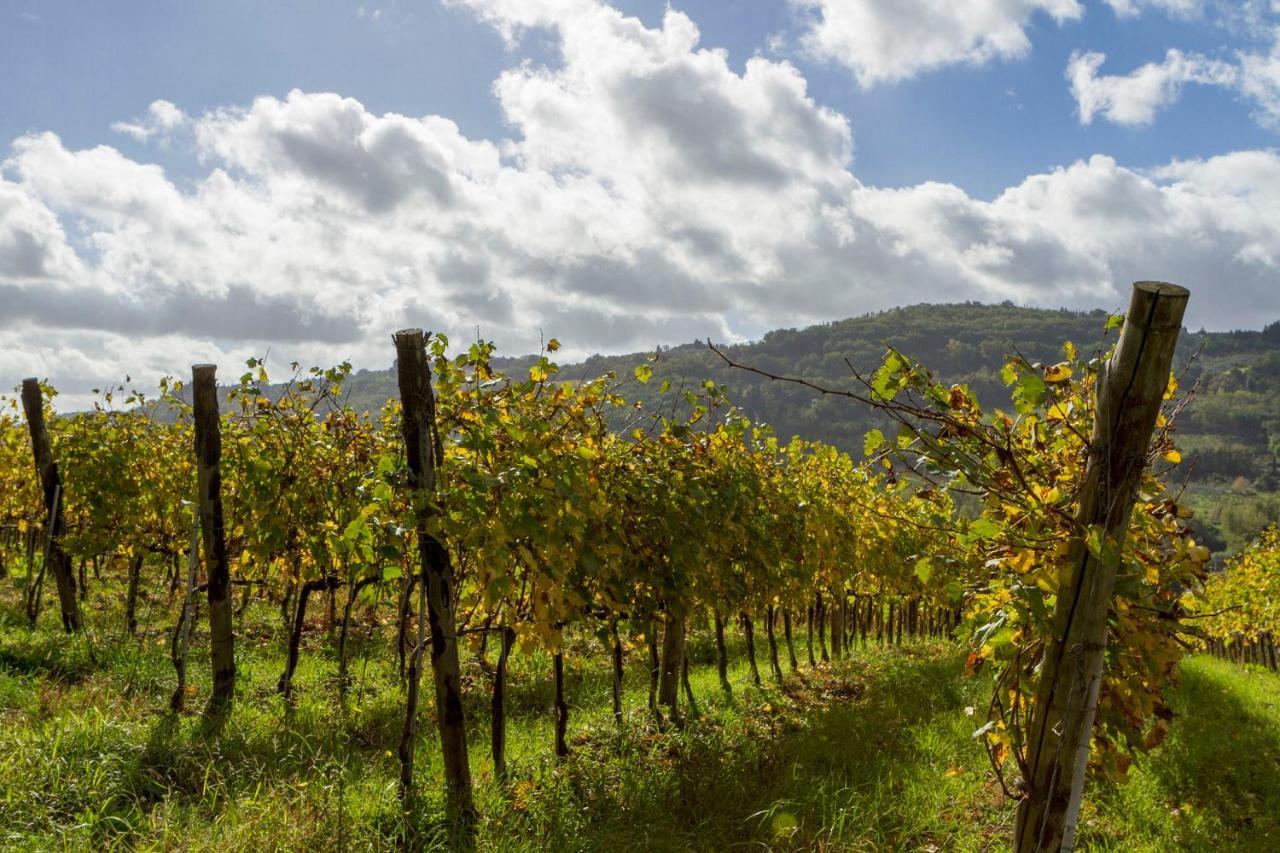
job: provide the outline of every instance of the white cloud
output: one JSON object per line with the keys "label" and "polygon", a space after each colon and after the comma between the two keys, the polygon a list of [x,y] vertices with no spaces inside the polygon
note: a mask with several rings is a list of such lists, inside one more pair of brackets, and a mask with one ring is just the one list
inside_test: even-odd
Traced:
{"label": "white cloud", "polygon": [[172,134],[188,125],[189,119],[184,112],[171,102],[162,99],[151,102],[145,116],[136,120],[116,122],[110,127],[114,131],[130,137],[140,143],[146,143],[154,137],[158,139],[162,145],[166,144]]}
{"label": "white cloud", "polygon": [[57,217],[24,187],[0,177],[0,286],[9,285],[27,287],[76,278],[83,272],[79,259],[68,245]]}
{"label": "white cloud", "polygon": [[1187,20],[1197,18],[1204,12],[1204,0],[1105,0],[1117,16],[1123,18],[1132,18],[1138,16],[1148,9],[1154,9],[1176,18]]}
{"label": "white cloud", "polygon": [[1227,87],[1235,84],[1238,70],[1229,63],[1212,60],[1197,54],[1185,54],[1172,48],[1160,63],[1148,63],[1125,75],[1097,75],[1106,58],[1104,54],[1096,52],[1074,53],[1069,60],[1066,73],[1072,95],[1077,103],[1080,122],[1089,124],[1099,115],[1114,123],[1125,125],[1150,124],[1159,110],[1175,102],[1187,83]]}
{"label": "white cloud", "polygon": [[[1066,74],[1081,122],[1088,125],[1097,116],[1121,125],[1141,125],[1151,123],[1159,111],[1175,103],[1188,83],[1218,87],[1232,93],[1252,107],[1254,119],[1262,126],[1280,132],[1280,25],[1269,22],[1264,28],[1261,23],[1267,11],[1255,8],[1247,15],[1251,24],[1244,30],[1250,39],[1264,42],[1266,47],[1242,47],[1236,50],[1230,62],[1170,49],[1162,62],[1148,63],[1124,75],[1098,75],[1106,56],[1096,52],[1073,53],[1068,63]],[[1232,27],[1239,23],[1239,19],[1228,17],[1219,22]],[[1268,7],[1271,14],[1280,14],[1280,3]],[[1235,9],[1239,16],[1248,10]]]}
{"label": "white cloud", "polygon": [[1272,45],[1268,53],[1242,53],[1240,57],[1240,71],[1239,88],[1241,95],[1252,102],[1255,108],[1254,118],[1261,124],[1273,130],[1280,130],[1280,26],[1271,31]]}
{"label": "white cloud", "polygon": [[939,182],[892,190],[866,186],[852,172],[853,133],[846,118],[815,103],[795,66],[754,57],[737,73],[722,51],[701,48],[693,21],[673,11],[654,29],[605,7],[586,3],[533,5],[474,0],[497,27],[551,26],[562,52],[554,68],[518,63],[493,86],[514,139],[469,139],[446,117],[375,114],[358,101],[332,94],[295,92],[189,118],[189,130],[206,172],[180,185],[160,168],[105,146],[74,150],[50,133],[19,138],[0,172],[0,389],[36,372],[79,391],[129,374],[149,378],[208,359],[225,368],[269,345],[282,360],[381,366],[390,362],[388,332],[412,324],[470,338],[478,327],[507,353],[531,351],[544,333],[562,339],[566,357],[631,350],[707,336],[723,339],[919,301],[1012,300],[1029,304],[1122,307],[1129,280],[1164,277],[1193,287],[1192,322],[1215,326],[1250,325],[1279,313],[1280,160],[1270,152],[1248,152],[1141,174],[1101,156],[1025,180],[988,203]]}
{"label": "white cloud", "polygon": [[601,3],[597,0],[444,0],[445,4],[468,8],[482,20],[493,26],[512,47],[521,33],[527,29],[541,27],[552,27],[562,24],[572,25],[574,19],[599,15]]}
{"label": "white cloud", "polygon": [[1031,46],[1027,31],[1038,12],[1060,23],[1081,18],[1085,8],[1076,0],[790,0],[807,19],[801,41],[807,52],[818,59],[848,67],[862,87],[907,79],[938,68],[959,64],[980,65],[996,59],[1013,59],[1027,55]]}

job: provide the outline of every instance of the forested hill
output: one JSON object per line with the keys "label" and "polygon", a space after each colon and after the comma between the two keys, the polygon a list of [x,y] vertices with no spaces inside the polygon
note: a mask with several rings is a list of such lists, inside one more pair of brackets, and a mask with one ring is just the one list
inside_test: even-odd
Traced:
{"label": "forested hill", "polygon": [[[828,385],[854,387],[845,359],[861,372],[871,372],[881,361],[887,343],[928,366],[947,381],[968,384],[986,406],[1008,406],[1008,392],[998,376],[1006,354],[1017,351],[1034,361],[1058,361],[1063,341],[1072,341],[1083,353],[1104,344],[1105,311],[1080,312],[965,303],[941,305],[917,305],[805,328],[775,330],[758,341],[727,348],[735,360],[772,372],[820,380]],[[1200,381],[1196,399],[1179,421],[1179,439],[1195,479],[1235,480],[1242,477],[1262,490],[1275,488],[1276,455],[1280,452],[1280,324],[1277,320],[1261,331],[1187,332],[1181,339],[1177,369],[1187,371],[1183,388]],[[729,387],[731,399],[754,418],[770,423],[783,440],[795,435],[825,441],[860,456],[864,432],[880,424],[875,414],[849,399],[822,396],[801,387],[768,381],[727,367],[701,342],[660,349],[653,365],[653,381],[630,390],[631,396],[654,397],[665,378],[676,388],[712,379]],[[396,392],[391,371],[362,371],[348,384],[355,406],[377,408]],[[624,377],[654,353],[594,357],[561,368],[568,379],[615,370]],[[499,359],[498,366],[510,371],[523,369],[530,359]]]}

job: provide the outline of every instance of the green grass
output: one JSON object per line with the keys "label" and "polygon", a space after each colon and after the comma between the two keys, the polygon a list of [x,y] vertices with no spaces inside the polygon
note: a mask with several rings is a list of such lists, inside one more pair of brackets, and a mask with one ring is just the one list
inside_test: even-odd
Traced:
{"label": "green grass", "polygon": [[[595,639],[577,639],[567,653],[571,757],[553,759],[551,665],[545,655],[514,656],[509,695],[509,783],[495,783],[488,754],[488,677],[473,663],[466,670],[471,760],[481,815],[476,844],[481,850],[980,850],[1006,847],[1014,810],[995,783],[966,709],[981,705],[987,681],[963,679],[961,653],[940,643],[857,651],[848,661],[789,677],[784,686],[751,687],[740,648],[733,648],[732,701],[720,692],[709,638],[696,632],[691,642],[692,682],[703,714],[680,728],[659,729],[648,712],[642,649],[629,653],[625,724],[618,728],[609,709],[608,659]],[[275,608],[253,604],[240,631],[237,705],[223,729],[210,732],[196,713],[176,716],[164,711],[173,679],[162,629],[168,605],[157,598],[152,630],[139,642],[123,639],[116,605],[96,590],[88,613],[93,639],[62,637],[50,618],[34,632],[25,625],[10,581],[0,593],[0,848],[22,850],[81,849],[393,849],[403,830],[396,790],[402,695],[390,649],[380,636],[354,647],[354,686],[344,707],[337,699],[334,658],[319,624],[308,636],[295,682],[297,702],[288,708],[273,690],[284,659]],[[1117,850],[1280,850],[1280,677],[1196,657],[1187,662],[1175,703],[1179,715],[1167,744],[1137,763],[1128,786],[1094,790],[1086,806],[1082,840],[1088,847]],[[428,847],[447,844],[435,733],[425,724],[416,762],[423,802],[414,820]],[[193,637],[194,708],[207,696],[203,635]]]}
{"label": "green grass", "polygon": [[1174,697],[1177,718],[1168,741],[1156,751],[1140,760],[1129,784],[1102,791],[1086,814],[1084,840],[1099,849],[1134,851],[1201,850],[1280,851],[1280,677],[1251,666],[1246,668],[1200,655],[1183,663],[1181,684]]}

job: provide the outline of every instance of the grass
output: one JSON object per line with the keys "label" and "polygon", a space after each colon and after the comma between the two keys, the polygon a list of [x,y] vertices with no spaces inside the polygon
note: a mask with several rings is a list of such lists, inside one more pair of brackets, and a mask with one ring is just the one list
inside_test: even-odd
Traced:
{"label": "grass", "polygon": [[[732,700],[720,690],[708,636],[693,634],[691,680],[703,714],[680,729],[657,727],[648,712],[641,649],[629,654],[625,724],[617,727],[610,710],[607,656],[594,638],[580,638],[567,653],[571,757],[553,759],[551,664],[544,655],[514,656],[509,692],[508,783],[495,782],[488,754],[488,678],[473,664],[465,672],[471,761],[480,812],[476,846],[483,850],[981,850],[1006,848],[1014,810],[995,785],[966,708],[981,706],[986,681],[962,679],[962,655],[941,643],[858,650],[846,661],[789,677],[783,686],[752,687],[740,649],[733,650]],[[122,637],[116,596],[96,589],[88,607],[93,639],[62,637],[50,617],[38,630],[27,628],[11,581],[0,592],[0,846],[5,849],[372,850],[396,848],[403,828],[396,791],[402,698],[393,656],[380,635],[354,649],[354,686],[345,704],[337,700],[334,659],[319,624],[309,635],[295,680],[296,703],[288,708],[273,690],[284,660],[274,607],[251,604],[240,629],[236,709],[221,731],[209,731],[198,715],[165,712],[172,679],[163,627],[168,604],[156,598],[151,632],[137,642]],[[1280,677],[1199,657],[1186,662],[1174,704],[1179,714],[1166,745],[1138,761],[1127,786],[1094,789],[1086,805],[1081,841],[1089,848],[1112,850],[1280,850]],[[425,725],[416,762],[423,800],[414,820],[427,847],[447,845],[436,742]],[[203,635],[193,637],[191,707],[207,697]]]}
{"label": "grass", "polygon": [[1252,666],[1243,667],[1200,655],[1183,663],[1181,684],[1174,697],[1177,719],[1167,743],[1141,760],[1129,784],[1102,791],[1092,804],[1092,816],[1086,819],[1085,841],[1099,849],[1123,851],[1211,850],[1280,851],[1280,677]]}

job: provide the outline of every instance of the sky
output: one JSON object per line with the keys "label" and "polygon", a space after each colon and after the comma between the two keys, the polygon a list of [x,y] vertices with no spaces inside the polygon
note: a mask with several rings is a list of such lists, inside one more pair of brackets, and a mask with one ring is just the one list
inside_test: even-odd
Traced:
{"label": "sky", "polygon": [[918,302],[1009,301],[1030,306],[1123,309],[1132,280],[1160,278],[1190,287],[1189,327],[1259,328],[1280,316],[1280,0],[614,0],[225,0],[221,2],[0,0],[0,393],[31,374],[52,380],[67,407],[85,404],[89,389],[130,377],[144,385],[209,360],[234,377],[246,357],[268,353],[274,362],[385,368],[393,330],[416,325],[463,340],[494,339],[503,355],[529,352],[554,335],[566,359],[706,339],[730,341]]}

